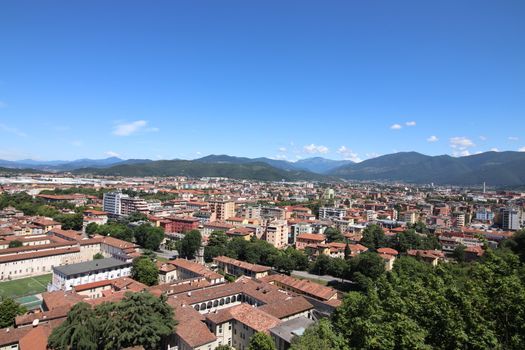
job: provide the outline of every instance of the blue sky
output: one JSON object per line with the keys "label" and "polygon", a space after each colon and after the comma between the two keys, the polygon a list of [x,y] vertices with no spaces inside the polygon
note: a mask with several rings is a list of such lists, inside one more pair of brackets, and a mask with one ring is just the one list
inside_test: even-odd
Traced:
{"label": "blue sky", "polygon": [[412,150],[432,155],[443,154],[461,155],[490,150],[525,150],[525,2],[521,0],[349,1],[214,1],[29,1],[19,0],[0,2],[0,159],[53,159],[100,158],[115,154],[125,158],[194,158],[211,153],[253,157],[264,156],[293,160],[313,156],[360,160],[387,153]]}

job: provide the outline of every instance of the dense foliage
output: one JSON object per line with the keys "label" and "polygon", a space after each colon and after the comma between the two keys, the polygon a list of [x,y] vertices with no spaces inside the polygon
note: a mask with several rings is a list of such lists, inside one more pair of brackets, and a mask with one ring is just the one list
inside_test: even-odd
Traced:
{"label": "dense foliage", "polygon": [[93,308],[87,303],[77,303],[69,312],[66,319],[61,325],[54,329],[48,340],[48,348],[56,350],[67,350],[71,349],[86,350],[113,350],[136,346],[142,346],[146,349],[160,349],[166,337],[174,332],[175,323],[172,308],[167,304],[165,295],[158,298],[146,292],[139,293],[127,293],[122,301],[114,303],[104,303]]}
{"label": "dense foliage", "polygon": [[[316,344],[317,339],[329,339],[333,342],[326,348],[342,349],[525,349],[525,267],[518,254],[524,250],[516,249],[524,233],[520,232],[504,246],[514,246],[513,252],[508,249],[488,250],[482,261],[469,263],[444,263],[435,267],[411,257],[402,257],[396,260],[393,271],[388,273],[380,271],[373,273],[367,264],[354,268],[354,276],[359,273],[366,283],[361,283],[364,290],[350,292],[330,320],[331,334],[328,325],[311,327],[305,334],[305,339],[298,340],[291,349],[307,349],[309,344]],[[350,265],[361,263],[357,258]],[[324,349],[322,344],[314,347]],[[366,260],[374,254],[370,252]]]}
{"label": "dense foliage", "polygon": [[192,230],[185,234],[183,239],[177,242],[176,246],[180,257],[188,259],[194,259],[202,243],[202,237],[200,231],[196,230]]}
{"label": "dense foliage", "polygon": [[273,267],[280,272],[289,273],[293,270],[306,270],[309,264],[308,259],[305,253],[290,247],[284,250],[279,250],[266,241],[254,238],[247,240],[243,238],[237,238],[229,239],[227,235],[221,231],[216,231],[211,234],[204,252],[206,262],[211,262],[215,256],[226,256],[244,261]]}
{"label": "dense foliage", "polygon": [[158,250],[161,243],[164,238],[164,232],[161,228],[152,226],[148,223],[133,226],[122,222],[111,221],[103,225],[99,225],[91,223],[86,227],[86,233],[89,235],[98,234],[112,237],[131,242],[134,242],[146,249],[153,250]]}
{"label": "dense foliage", "polygon": [[275,344],[271,336],[265,333],[261,332],[256,332],[250,339],[249,344],[247,349],[250,350],[276,350]]}
{"label": "dense foliage", "polygon": [[322,319],[321,320],[307,329],[301,337],[294,338],[290,350],[309,350],[313,349],[320,350],[341,350],[346,349],[345,341],[341,335],[335,333],[332,325],[328,319]]}
{"label": "dense foliage", "polygon": [[16,301],[11,298],[7,297],[0,297],[0,328],[10,327],[14,325],[15,317],[23,314],[27,312],[26,308],[17,303]]}
{"label": "dense foliage", "polygon": [[132,278],[140,282],[150,286],[154,285],[158,283],[158,279],[159,271],[157,266],[151,258],[147,256],[141,256],[133,260],[132,270],[131,272]]}

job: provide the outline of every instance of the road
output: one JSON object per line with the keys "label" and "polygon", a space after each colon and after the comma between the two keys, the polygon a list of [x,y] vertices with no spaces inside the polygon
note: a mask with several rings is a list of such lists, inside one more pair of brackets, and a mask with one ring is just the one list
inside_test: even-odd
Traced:
{"label": "road", "polygon": [[159,257],[161,257],[170,260],[174,257],[172,256],[177,256],[178,254],[179,253],[175,250],[168,250],[160,248],[159,251],[155,251],[155,254]]}
{"label": "road", "polygon": [[[323,275],[321,276],[309,273],[305,271],[301,271],[293,270],[291,276],[296,276],[301,278],[305,278],[313,280],[320,280],[326,282],[341,282],[341,279],[328,275]],[[346,283],[353,283],[352,281],[343,279],[342,281]]]}

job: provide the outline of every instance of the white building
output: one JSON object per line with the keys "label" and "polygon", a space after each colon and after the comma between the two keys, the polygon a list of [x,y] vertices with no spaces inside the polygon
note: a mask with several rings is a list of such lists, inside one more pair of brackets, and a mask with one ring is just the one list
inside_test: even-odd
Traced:
{"label": "white building", "polygon": [[121,199],[123,198],[127,198],[130,196],[120,193],[122,192],[107,192],[109,193],[104,193],[103,200],[103,211],[104,211],[110,214],[117,215],[121,215]]}
{"label": "white building", "polygon": [[503,210],[502,215],[502,228],[505,230],[518,230],[521,228],[520,221],[520,214],[518,210],[513,208],[507,208]]}
{"label": "white building", "polygon": [[55,266],[52,268],[53,272],[52,283],[48,288],[49,291],[63,290],[66,291],[70,290],[75,286],[95,282],[108,280],[123,277],[131,276],[131,262],[127,262],[112,258],[105,258],[81,263],[61,266]]}
{"label": "white building", "polygon": [[326,220],[335,219],[342,220],[346,215],[346,209],[340,208],[326,207],[322,207],[320,208],[319,209],[319,219],[322,220]]}

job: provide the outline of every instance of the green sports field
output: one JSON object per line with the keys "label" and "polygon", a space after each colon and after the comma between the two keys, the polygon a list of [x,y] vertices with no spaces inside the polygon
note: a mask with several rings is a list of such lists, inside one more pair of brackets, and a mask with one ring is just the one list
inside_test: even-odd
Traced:
{"label": "green sports field", "polygon": [[0,282],[0,296],[5,296],[13,298],[23,297],[24,296],[37,294],[46,291],[48,282],[51,282],[52,274],[44,275],[15,280],[4,282]]}

